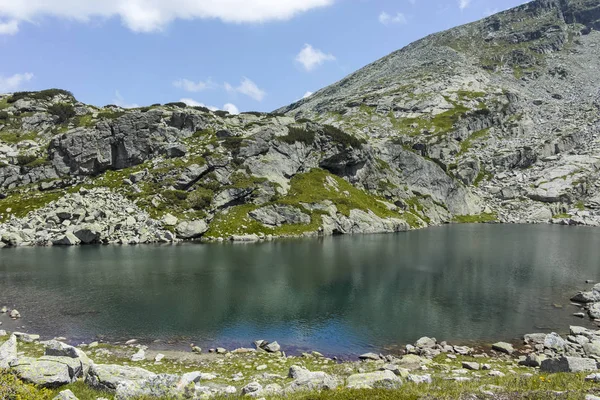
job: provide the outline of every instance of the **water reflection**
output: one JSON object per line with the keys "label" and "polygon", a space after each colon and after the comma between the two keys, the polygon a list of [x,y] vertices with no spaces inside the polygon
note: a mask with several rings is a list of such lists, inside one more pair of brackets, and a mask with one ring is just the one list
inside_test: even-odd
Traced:
{"label": "water reflection", "polygon": [[[190,340],[203,344],[226,343],[245,345],[253,338],[277,339],[281,343],[336,353],[354,353],[398,343],[412,342],[424,334],[457,341],[506,339],[540,329],[565,329],[574,322],[568,296],[580,288],[585,280],[598,278],[598,265],[600,230],[551,226],[462,225],[448,226],[401,234],[328,238],[242,245],[205,245],[20,249],[3,249],[0,253],[0,303],[18,306],[27,329],[38,333],[88,339],[100,334],[113,339],[133,337]],[[553,307],[554,302],[564,305],[562,309]]]}

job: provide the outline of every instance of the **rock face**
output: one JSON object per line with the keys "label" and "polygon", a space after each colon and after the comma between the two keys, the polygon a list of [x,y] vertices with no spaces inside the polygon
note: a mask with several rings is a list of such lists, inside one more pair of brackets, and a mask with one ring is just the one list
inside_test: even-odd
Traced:
{"label": "rock face", "polygon": [[597,371],[597,362],[595,359],[574,357],[561,357],[559,358],[548,359],[541,362],[541,371],[553,373],[566,372],[574,372]]}
{"label": "rock face", "polygon": [[53,388],[62,386],[71,383],[79,376],[81,376],[81,364],[70,358],[64,357],[50,357],[46,356],[38,359],[23,357],[11,362],[10,367],[22,380],[42,387]]}
{"label": "rock face", "polygon": [[[470,24],[428,36],[275,113],[228,115],[199,107],[155,106],[132,110],[108,107],[99,110],[76,101],[68,92],[46,91],[27,96],[0,95],[6,117],[0,124],[0,246],[170,242],[176,239],[217,239],[397,232],[450,222],[526,222],[600,226],[600,115],[599,75],[590,67],[600,62],[597,0],[558,1],[536,0]],[[113,196],[106,206],[117,215],[106,218],[91,214],[87,206],[71,201],[81,188],[92,191],[104,188]],[[61,102],[77,114],[59,126],[51,106]],[[580,301],[595,302],[596,293],[585,293]],[[51,212],[57,204],[63,209],[57,220]],[[106,207],[100,201],[92,206],[99,213]],[[133,209],[129,217],[117,211]],[[79,208],[87,210],[80,219]],[[3,142],[2,137],[18,138]]]}
{"label": "rock face", "polygon": [[116,390],[119,384],[128,381],[139,381],[150,378],[156,377],[157,375],[141,368],[112,365],[107,365],[99,364],[91,366],[86,382],[95,388],[102,390]]}

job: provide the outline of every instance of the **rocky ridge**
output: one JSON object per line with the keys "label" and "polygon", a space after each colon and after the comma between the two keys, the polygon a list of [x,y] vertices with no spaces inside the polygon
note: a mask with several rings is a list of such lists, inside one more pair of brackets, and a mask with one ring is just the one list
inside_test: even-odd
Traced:
{"label": "rocky ridge", "polygon": [[[99,108],[80,103],[70,93],[57,89],[0,96],[0,230],[5,244],[53,243],[56,239],[36,242],[27,237],[16,240],[7,224],[45,228],[31,213],[70,192],[106,188],[135,205],[178,239],[255,240],[289,236],[394,232],[450,222],[546,222],[574,225],[600,225],[599,149],[600,114],[599,34],[600,8],[595,0],[537,0],[476,22],[424,38],[291,105],[271,113],[246,113],[235,115],[177,103],[127,110],[114,106]],[[111,234],[103,235],[102,242],[162,241],[167,235],[139,235],[142,224],[125,237]]]}

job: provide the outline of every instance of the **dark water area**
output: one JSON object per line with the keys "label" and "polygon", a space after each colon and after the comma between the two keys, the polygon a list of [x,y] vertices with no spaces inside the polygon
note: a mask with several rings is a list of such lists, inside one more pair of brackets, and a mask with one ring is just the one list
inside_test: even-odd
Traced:
{"label": "dark water area", "polygon": [[254,339],[276,340],[286,349],[311,349],[331,355],[353,355],[367,351],[391,350],[398,345],[410,343],[425,335],[456,343],[486,342],[517,339],[527,332],[567,331],[570,324],[588,326],[592,322],[571,316],[577,310],[568,300],[577,291],[587,287],[585,279],[600,280],[600,229],[543,225],[450,225],[406,233],[291,240],[250,244],[190,244],[171,246],[118,246],[0,249],[0,304],[17,308],[24,317],[15,323],[2,314],[2,329],[40,333],[43,337],[64,336],[73,342],[90,341],[100,338],[113,341],[135,338],[149,342],[156,340],[184,347],[193,342],[206,348],[220,345],[249,347]]}

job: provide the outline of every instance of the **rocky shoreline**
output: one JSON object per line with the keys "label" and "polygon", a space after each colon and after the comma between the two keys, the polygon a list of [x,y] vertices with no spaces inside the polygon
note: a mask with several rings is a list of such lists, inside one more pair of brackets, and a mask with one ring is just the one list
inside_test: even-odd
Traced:
{"label": "rocky shoreline", "polygon": [[[498,383],[511,378],[550,380],[552,374],[567,373],[591,386],[585,390],[598,394],[600,389],[593,384],[600,382],[600,331],[572,325],[566,338],[554,332],[526,334],[521,345],[499,342],[479,348],[456,345],[425,336],[396,354],[365,353],[359,356],[358,360],[344,361],[327,357],[317,351],[307,352],[297,356],[288,355],[279,343],[262,340],[254,341],[252,347],[231,349],[219,348],[203,350],[192,344],[189,352],[155,350],[132,339],[124,343],[80,343],[75,347],[66,343],[66,337],[40,341],[40,336],[29,333],[0,331],[0,369],[16,376],[23,382],[54,391],[57,399],[76,399],[75,391],[83,385],[96,393],[96,398],[132,399],[141,398],[205,399],[215,397],[289,398],[300,394],[332,391],[375,390],[401,391],[417,387],[426,392],[445,382],[459,385],[476,384],[477,394],[487,398],[499,398],[515,389],[487,383],[491,379]],[[600,283],[588,291],[580,292],[571,300],[588,311],[594,322],[600,323],[593,311],[600,305]],[[0,311],[17,320],[21,317],[20,311],[3,307]],[[567,398],[568,392],[553,391],[556,398]],[[592,393],[585,399],[597,399]]]}

